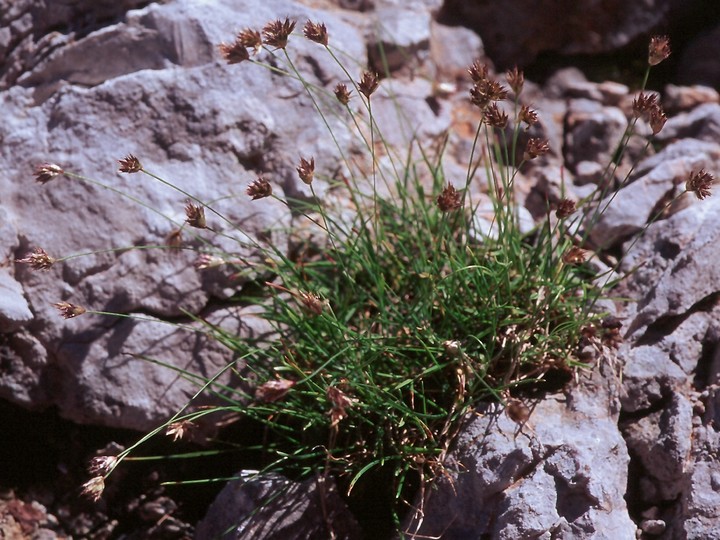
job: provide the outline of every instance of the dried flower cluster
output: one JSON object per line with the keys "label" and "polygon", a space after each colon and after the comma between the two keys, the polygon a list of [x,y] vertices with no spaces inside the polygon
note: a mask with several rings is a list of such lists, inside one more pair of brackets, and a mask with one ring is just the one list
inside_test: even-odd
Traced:
{"label": "dried flower cluster", "polygon": [[186,437],[187,434],[196,429],[196,425],[192,421],[188,420],[182,420],[176,422],[170,423],[165,430],[165,434],[173,439],[173,441],[177,441]]}
{"label": "dried flower cluster", "polygon": [[463,199],[462,194],[456,190],[456,189],[452,184],[448,183],[441,193],[437,198],[437,205],[442,212],[448,212],[460,209],[462,207]]}
{"label": "dried flower cluster", "polygon": [[39,247],[22,259],[16,259],[17,263],[29,264],[32,269],[37,270],[49,270],[56,261],[56,259],[50,257],[44,249]]}
{"label": "dried flower cluster", "polygon": [[68,319],[76,317],[85,313],[86,309],[81,306],[74,304],[66,302],[59,302],[52,305],[58,309],[60,313],[63,318]]}
{"label": "dried flower cluster", "polygon": [[328,33],[325,24],[319,23],[315,23],[308,20],[303,28],[303,32],[306,38],[317,43],[327,46],[328,44]]}
{"label": "dried flower cluster", "polygon": [[667,118],[662,108],[659,103],[657,94],[646,94],[642,92],[633,101],[632,107],[635,118],[641,118],[650,125],[653,134],[659,133],[665,125]]}
{"label": "dried flower cluster", "polygon": [[295,28],[296,22],[285,18],[285,21],[276,20],[266,24],[262,31],[265,44],[279,49],[283,49],[287,46],[287,42],[290,35]]}
{"label": "dried flower cluster", "polygon": [[314,178],[314,173],[315,165],[314,158],[311,157],[309,161],[304,158],[300,158],[300,165],[296,169],[298,173],[299,177],[305,184],[310,185]]}
{"label": "dried flower cluster", "polygon": [[59,166],[55,164],[47,163],[36,166],[34,174],[36,181],[40,183],[44,184],[50,181],[56,177],[64,174],[64,170]]}
{"label": "dried flower cluster", "polygon": [[346,85],[342,83],[338,83],[335,88],[334,91],[336,98],[341,104],[346,105],[348,104],[351,96],[351,92],[348,89]]}
{"label": "dried flower cluster", "polygon": [[138,158],[131,154],[129,154],[124,158],[117,161],[120,165],[119,172],[126,173],[136,173],[142,170],[142,166]]}
{"label": "dried flower cluster", "polygon": [[714,182],[714,176],[701,168],[698,172],[692,171],[686,183],[686,191],[694,193],[698,199],[702,200],[711,195],[710,187]]}
{"label": "dried flower cluster", "polygon": [[586,251],[578,247],[573,246],[563,255],[562,259],[564,263],[571,265],[575,265],[582,264],[586,259]]}
{"label": "dried flower cluster", "polygon": [[523,157],[524,160],[531,160],[544,155],[549,152],[549,144],[546,139],[534,138],[530,138],[527,142]]}
{"label": "dried flower cluster", "polygon": [[319,295],[311,292],[300,292],[299,297],[302,305],[305,312],[312,316],[318,316],[322,314],[324,308],[327,304],[327,301],[323,300]]}
{"label": "dried flower cluster", "polygon": [[564,219],[570,216],[575,213],[576,209],[576,205],[575,201],[568,199],[563,198],[557,203],[556,216],[559,219]]}
{"label": "dried flower cluster", "polygon": [[206,229],[207,225],[204,207],[193,203],[191,201],[187,201],[185,208],[186,218],[186,223],[193,228]]}
{"label": "dried flower cluster", "polygon": [[654,66],[660,63],[669,57],[671,53],[670,45],[668,36],[655,36],[650,39],[648,61],[649,65]]}
{"label": "dried flower cluster", "polygon": [[88,471],[92,476],[105,476],[111,472],[114,469],[118,462],[118,458],[115,456],[98,456],[91,459]]}
{"label": "dried flower cluster", "polygon": [[362,76],[360,81],[358,84],[358,89],[365,97],[369,99],[371,95],[375,92],[378,87],[379,83],[378,75],[375,72],[365,71]]}
{"label": "dried flower cluster", "polygon": [[270,183],[265,179],[263,177],[259,177],[258,179],[249,184],[246,190],[246,194],[253,200],[261,199],[268,197],[272,195],[272,187]]}
{"label": "dried flower cluster", "polygon": [[331,417],[331,427],[336,427],[343,418],[347,417],[347,409],[355,404],[358,400],[354,398],[350,398],[345,392],[334,386],[329,386],[326,391],[326,394],[331,404],[330,419]]}
{"label": "dried flower cluster", "polygon": [[255,399],[264,403],[270,403],[278,401],[284,398],[292,387],[296,384],[295,381],[291,381],[286,379],[279,379],[281,380],[269,381],[264,383],[255,389]]}

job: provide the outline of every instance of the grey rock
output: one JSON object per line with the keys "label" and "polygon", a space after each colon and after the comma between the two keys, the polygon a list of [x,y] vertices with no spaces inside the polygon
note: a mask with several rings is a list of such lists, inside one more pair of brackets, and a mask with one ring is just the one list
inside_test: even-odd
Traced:
{"label": "grey rock", "polygon": [[23,294],[22,286],[8,273],[7,269],[0,268],[0,333],[11,332],[28,323],[33,319],[33,315]]}
{"label": "grey rock", "polygon": [[[22,81],[0,92],[0,104],[9,120],[0,127],[0,163],[6,173],[0,177],[2,249],[11,260],[21,258],[36,247],[43,247],[54,257],[74,256],[41,273],[18,264],[11,268],[8,294],[2,296],[6,315],[16,318],[16,332],[9,338],[11,365],[0,381],[0,397],[36,408],[57,405],[62,415],[75,421],[146,430],[162,422],[192,396],[198,387],[180,378],[174,368],[190,369],[210,377],[233,360],[229,353],[158,322],[139,323],[88,314],[69,321],[61,320],[51,303],[66,300],[96,311],[111,311],[190,324],[186,312],[231,322],[238,309],[224,303],[250,279],[262,277],[250,274],[238,279],[236,270],[209,272],[194,268],[195,253],[164,248],[166,237],[184,223],[187,194],[142,175],[117,174],[117,159],[133,152],[146,168],[203,201],[210,201],[224,217],[208,212],[209,232],[184,227],[184,244],[195,249],[226,252],[231,260],[250,261],[262,256],[261,247],[271,243],[285,253],[293,217],[280,200],[249,201],[243,190],[262,173],[274,184],[276,196],[304,194],[294,169],[300,156],[315,156],[319,173],[333,178],[342,162],[339,149],[325,143],[327,130],[296,80],[253,65],[229,66],[221,61],[215,47],[246,26],[260,28],[279,14],[325,21],[331,36],[342,36],[343,49],[353,58],[363,60],[365,45],[360,33],[331,15],[285,1],[269,1],[248,12],[230,0],[214,2],[211,9],[192,1],[180,0],[128,11],[129,3],[70,3],[62,13],[43,13],[17,3],[13,13],[31,13],[41,36],[46,19],[57,27],[59,19],[86,8],[89,17],[99,17],[85,32],[62,34],[54,46],[30,61],[13,64],[21,49],[6,57],[4,81]],[[322,52],[322,48],[296,34],[290,40],[299,67],[316,86],[330,88],[346,77]],[[31,181],[34,165],[49,160],[95,181],[60,176],[43,186]],[[354,145],[342,115],[327,116],[342,149]],[[231,331],[248,337],[247,318],[242,312]],[[169,369],[138,359],[138,355],[167,362]],[[154,244],[158,249],[139,249]]]}
{"label": "grey rock", "polygon": [[629,458],[615,421],[618,410],[614,395],[615,384],[596,373],[566,396],[550,396],[536,405],[527,424],[519,427],[502,413],[487,413],[470,420],[448,462],[449,479],[441,476],[424,502],[424,519],[407,523],[405,531],[448,539],[478,538],[487,535],[496,538],[519,538],[524,537],[576,539],[587,538],[634,539],[636,527],[629,518],[623,497],[627,481],[626,468]]}
{"label": "grey rock", "polygon": [[664,109],[668,114],[673,116],[681,112],[689,112],[700,105],[704,104],[720,102],[720,95],[716,89],[710,87],[698,85],[692,86],[680,86],[669,84],[665,86],[662,103]]}
{"label": "grey rock", "polygon": [[375,26],[377,33],[370,39],[369,48],[369,61],[372,68],[378,73],[383,74],[396,72],[402,68],[416,69],[422,61],[422,57],[429,57],[431,15],[429,11],[422,9],[410,10],[405,6],[379,6],[375,12]]}
{"label": "grey rock", "polygon": [[[656,215],[658,211],[684,188],[684,182],[692,171],[697,171],[702,168],[710,168],[720,154],[720,148],[717,144],[688,139],[671,144],[655,155],[648,158],[640,163],[630,181],[612,200],[612,204],[607,205],[607,200],[601,203],[602,207],[608,206],[591,231],[591,239],[599,245],[609,246],[618,240],[638,232]],[[698,210],[704,214],[710,205],[703,205]]]}
{"label": "grey rock", "polygon": [[[226,485],[211,505],[205,517],[196,528],[195,540],[212,540],[220,537],[241,540],[298,540],[332,538],[340,540],[354,540],[362,537],[357,524],[338,494],[334,482],[311,478],[301,483],[291,482],[277,475],[256,476],[251,473],[244,473]],[[333,537],[327,527],[332,529]]]}
{"label": "grey rock", "polygon": [[720,104],[716,103],[706,103],[697,107],[686,113],[679,114],[669,119],[662,130],[658,135],[658,140],[663,141],[673,141],[679,139],[697,139],[710,142],[717,142],[720,135]]}
{"label": "grey rock", "polygon": [[597,102],[584,99],[573,99],[569,105],[565,122],[566,127],[564,144],[566,163],[573,170],[580,162],[589,161],[604,164],[609,163],[615,151],[628,124],[625,114],[618,108],[603,106]]}

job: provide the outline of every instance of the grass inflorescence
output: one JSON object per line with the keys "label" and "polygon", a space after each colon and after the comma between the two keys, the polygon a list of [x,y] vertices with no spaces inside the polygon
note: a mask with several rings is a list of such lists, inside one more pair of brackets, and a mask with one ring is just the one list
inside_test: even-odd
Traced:
{"label": "grass inflorescence", "polygon": [[[524,137],[526,130],[539,122],[538,113],[521,101],[524,76],[516,69],[507,73],[507,87],[489,75],[487,67],[477,62],[468,69],[472,82],[469,99],[481,114],[464,178],[446,179],[443,170],[443,145],[431,152],[416,140],[405,149],[389,148],[374,119],[372,103],[383,86],[377,74],[366,70],[355,80],[332,45],[326,26],[308,21],[303,30],[305,37],[321,46],[348,77],[330,90],[313,85],[295,66],[290,51],[295,21],[273,21],[260,31],[245,28],[232,43],[219,46],[223,59],[241,69],[269,69],[297,80],[329,128],[328,114],[345,115],[367,153],[366,167],[345,157],[343,178],[339,182],[316,171],[315,158],[303,157],[297,165],[298,178],[313,194],[305,200],[280,199],[262,175],[248,184],[246,195],[259,205],[276,198],[307,219],[323,239],[322,245],[288,254],[242,235],[238,242],[258,249],[264,255],[239,265],[254,270],[262,294],[235,298],[238,302],[257,304],[276,331],[274,339],[249,342],[206,322],[200,327],[226,346],[235,360],[213,378],[185,374],[198,385],[196,397],[208,392],[217,395],[220,406],[193,410],[191,400],[182,411],[119,455],[98,460],[85,490],[93,498],[101,497],[105,478],[145,440],[162,432],[181,439],[201,417],[217,413],[236,413],[263,433],[253,448],[259,456],[259,470],[278,472],[295,479],[317,476],[337,480],[351,500],[367,479],[385,478],[384,497],[394,503],[393,522],[400,529],[403,510],[422,511],[422,496],[435,478],[444,473],[445,459],[465,421],[479,401],[493,401],[508,406],[512,419],[528,419],[522,397],[548,379],[565,383],[587,363],[581,351],[589,342],[602,349],[602,315],[595,306],[607,294],[612,273],[587,264],[597,254],[586,247],[587,234],[611,199],[605,180],[588,199],[548,202],[546,217],[529,230],[522,228],[514,183],[523,166],[551,150],[546,139]],[[621,156],[639,120],[647,121],[656,135],[666,119],[655,96],[641,92],[634,105],[634,117],[615,154]],[[216,217],[212,205],[185,191],[187,221],[176,230],[170,248],[182,247],[182,229],[208,230],[208,215]],[[352,206],[353,218],[332,213],[314,189],[319,180],[344,191]],[[199,249],[198,269],[238,263],[235,253],[219,253],[207,240]],[[692,174],[686,189],[706,197],[713,177],[703,170]],[[144,174],[172,186],[147,170],[136,156],[119,159],[121,173]],[[36,179],[44,184],[61,175],[88,180],[46,163],[36,170]],[[40,248],[20,261],[44,270],[59,262]],[[666,39],[651,43],[648,69],[670,53]],[[66,319],[95,311],[66,302],[55,304]],[[490,201],[494,212],[489,228],[476,219],[481,201]],[[232,372],[248,384],[230,388],[219,383],[224,372]],[[605,174],[611,178],[618,162],[608,164]],[[270,63],[259,61],[261,53],[273,56]],[[392,164],[381,163],[378,151]]]}

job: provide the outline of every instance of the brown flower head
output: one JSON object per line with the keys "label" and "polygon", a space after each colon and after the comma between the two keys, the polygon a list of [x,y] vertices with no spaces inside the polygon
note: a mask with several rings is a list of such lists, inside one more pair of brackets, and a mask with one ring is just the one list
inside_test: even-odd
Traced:
{"label": "brown flower head", "polygon": [[211,268],[215,268],[225,264],[225,260],[217,256],[206,253],[201,253],[197,258],[193,264],[195,268],[199,270],[203,270]]}
{"label": "brown flower head", "polygon": [[549,152],[550,147],[548,142],[546,139],[534,138],[530,138],[527,143],[526,148],[524,152],[523,159],[526,160],[531,160],[544,155]]}
{"label": "brown flower head", "polygon": [[269,381],[256,388],[255,395],[256,400],[266,403],[270,403],[278,401],[284,398],[292,387],[297,383],[286,379],[281,379],[279,380]]}
{"label": "brown flower head", "polygon": [[246,194],[254,200],[260,199],[268,197],[272,195],[272,186],[268,181],[261,177],[258,178],[258,179],[249,184],[246,190]]}
{"label": "brown flower head", "polygon": [[119,172],[126,173],[136,173],[142,170],[142,166],[138,158],[131,154],[129,154],[124,158],[117,161],[120,165]]}
{"label": "brown flower head", "polygon": [[311,292],[299,292],[299,298],[306,313],[312,316],[318,316],[322,314],[324,308],[327,304],[327,301],[322,299],[319,295]]}
{"label": "brown flower head", "polygon": [[508,84],[513,91],[515,96],[519,96],[522,90],[524,83],[524,73],[515,66],[514,68],[506,72],[506,79]]}
{"label": "brown flower head", "polygon": [[16,259],[17,263],[29,264],[32,269],[37,270],[48,270],[57,260],[51,257],[50,257],[44,249],[37,247],[33,252],[29,254],[23,259]]}
{"label": "brown flower head", "polygon": [[698,199],[702,200],[711,195],[710,189],[714,181],[713,175],[701,168],[698,172],[692,171],[686,183],[686,191],[694,193]]}
{"label": "brown flower head", "polygon": [[670,56],[671,52],[668,36],[652,36],[649,46],[649,50],[648,61],[649,65],[654,66],[662,62]]}
{"label": "brown flower head", "polygon": [[348,104],[352,93],[348,90],[346,85],[342,83],[338,83],[335,87],[334,92],[336,98],[341,104],[346,105]]}
{"label": "brown flower head", "polygon": [[354,405],[358,400],[350,397],[341,390],[333,385],[327,388],[326,393],[332,407],[330,412],[331,422],[331,427],[337,426],[339,422],[347,416],[347,413],[346,409]]}
{"label": "brown flower head", "polygon": [[468,74],[469,73],[474,83],[478,83],[488,78],[488,66],[482,63],[477,59],[468,70]]}
{"label": "brown flower head", "polygon": [[314,42],[327,46],[328,44],[328,33],[325,24],[321,23],[313,23],[312,21],[308,20],[304,26],[303,31],[306,38]]}
{"label": "brown flower head", "polygon": [[237,40],[232,43],[233,44],[221,43],[218,47],[219,51],[224,60],[231,65],[240,63],[244,61],[249,60],[250,56],[246,47]]}
{"label": "brown flower head", "polygon": [[446,354],[451,358],[455,358],[459,356],[462,352],[461,344],[460,341],[454,340],[445,340],[442,344]]}
{"label": "brown flower head", "polygon": [[76,317],[85,313],[86,309],[81,306],[66,302],[59,302],[52,305],[59,310],[62,317],[68,319]]}
{"label": "brown flower head", "polygon": [[455,187],[452,184],[448,183],[436,200],[439,208],[442,212],[448,212],[460,209],[462,206],[463,198],[461,193],[457,191]]}
{"label": "brown flower head", "polygon": [[204,207],[194,204],[190,201],[187,201],[185,208],[186,218],[186,222],[189,226],[201,229],[207,228],[207,224],[205,214]]}
{"label": "brown flower head", "polygon": [[309,185],[313,182],[315,165],[313,156],[309,161],[304,158],[300,158],[300,165],[296,169],[300,178],[305,184]]}
{"label": "brown flower head", "polygon": [[487,79],[484,79],[474,84],[470,91],[471,103],[482,109],[484,109],[492,102],[503,100],[507,98],[507,90],[498,82]]}
{"label": "brown flower head", "polygon": [[165,243],[168,247],[175,248],[181,248],[183,240],[182,235],[182,229],[178,228],[174,228],[165,238]]}
{"label": "brown flower head", "polygon": [[574,265],[582,264],[586,259],[586,251],[578,247],[573,246],[564,254],[562,258],[563,262],[567,264]]}
{"label": "brown flower head", "polygon": [[115,456],[96,456],[91,459],[88,469],[89,473],[94,476],[104,476],[110,473],[114,469],[118,462],[118,458]]}
{"label": "brown flower head", "polygon": [[576,209],[576,205],[575,201],[565,198],[563,198],[558,202],[556,212],[556,217],[559,219],[563,219],[568,217],[575,213]]}
{"label": "brown flower head", "polygon": [[530,410],[526,404],[517,399],[509,399],[507,403],[505,411],[508,417],[515,423],[520,424],[527,422],[530,416]]}
{"label": "brown flower head", "polygon": [[94,501],[98,501],[101,497],[105,487],[104,480],[103,476],[97,476],[92,478],[88,481],[82,486],[82,493],[89,498]]}
{"label": "brown flower head", "polygon": [[261,50],[262,46],[262,39],[259,31],[247,28],[238,33],[236,38],[236,42],[245,47],[249,49],[253,49],[255,55]]}
{"label": "brown flower head", "polygon": [[538,119],[537,112],[526,105],[522,105],[519,113],[519,117],[520,121],[526,124],[528,128],[537,123]]}
{"label": "brown flower head", "polygon": [[664,126],[667,121],[667,118],[661,107],[658,104],[650,113],[649,124],[654,135],[658,134],[662,130]]}
{"label": "brown flower head", "polygon": [[47,163],[36,165],[34,175],[37,182],[44,184],[48,182],[58,176],[64,174],[64,170],[59,166],[55,164]]}
{"label": "brown flower head", "polygon": [[182,420],[176,422],[170,423],[165,430],[165,434],[170,437],[175,441],[182,439],[188,434],[195,429],[196,429],[196,425],[192,421],[188,420]]}
{"label": "brown flower head", "polygon": [[365,97],[369,99],[371,95],[375,92],[379,84],[379,80],[377,74],[369,71],[365,71],[362,76],[360,81],[358,84],[358,89]]}
{"label": "brown flower head", "polygon": [[642,91],[633,101],[632,106],[634,118],[642,118],[647,121],[649,120],[651,111],[658,106],[657,102],[658,98],[658,94],[646,94]]}
{"label": "brown flower head", "polygon": [[284,49],[286,47],[288,38],[294,29],[296,24],[297,23],[286,18],[284,21],[276,20],[266,24],[262,31],[265,43],[270,46],[280,49]]}
{"label": "brown flower head", "polygon": [[494,102],[484,109],[484,117],[483,119],[489,126],[500,129],[504,129],[507,125],[509,119],[507,114],[500,109]]}

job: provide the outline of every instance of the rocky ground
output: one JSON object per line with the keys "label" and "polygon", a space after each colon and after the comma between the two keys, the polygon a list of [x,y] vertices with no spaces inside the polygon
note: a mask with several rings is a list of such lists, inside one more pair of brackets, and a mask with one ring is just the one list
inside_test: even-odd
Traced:
{"label": "rocky ground", "polygon": [[[143,324],[92,317],[63,322],[50,304],[59,301],[190,324],[186,312],[201,315],[244,337],[268,329],[228,300],[240,283],[198,270],[190,253],[167,257],[146,251],[115,251],[74,259],[43,273],[14,262],[39,245],[56,255],[164,242],[175,220],[182,220],[184,199],[173,192],[116,174],[116,160],[131,152],[157,172],[208,201],[242,192],[260,172],[272,181],[279,195],[308,196],[294,169],[299,155],[313,155],[325,174],[334,175],[339,149],[325,143],[325,126],[301,98],[297,84],[251,65],[227,66],[216,49],[244,27],[258,28],[279,16],[323,21],[350,60],[377,66],[379,43],[397,79],[382,82],[375,110],[387,140],[401,148],[413,134],[430,144],[449,131],[446,175],[461,174],[477,115],[468,102],[466,67],[481,57],[499,73],[517,63],[528,68],[524,99],[538,111],[542,123],[530,135],[548,138],[552,151],[517,180],[529,219],[543,214],[546,200],[558,199],[561,183],[577,199],[590,190],[632,116],[632,104],[651,33],[669,32],[676,50],[651,78],[669,118],[649,156],[632,167],[639,148],[633,143],[615,178],[631,178],[594,230],[591,241],[613,244],[612,256],[625,255],[622,271],[635,270],[620,292],[636,301],[615,306],[625,340],[613,356],[584,373],[576,385],[533,401],[529,426],[523,430],[493,407],[480,410],[450,458],[457,470],[428,503],[424,521],[405,524],[422,535],[447,538],[678,539],[720,538],[718,343],[717,199],[681,198],[635,242],[629,240],[682,186],[682,179],[701,168],[720,175],[719,10],[703,1],[593,2],[336,1],[269,0],[248,6],[239,0],[85,1],[44,2],[0,0],[0,171],[0,426],[0,538],[209,538],[251,513],[255,499],[280,480],[239,489],[240,482],[228,484],[214,507],[207,509],[223,484],[161,488],[161,481],[205,476],[231,477],[245,466],[238,461],[218,459],[193,465],[167,461],[129,464],[98,504],[78,496],[90,458],[157,426],[184,404],[195,388],[169,370],[126,355],[125,351],[147,354],[187,369],[211,374],[228,362],[223,349],[198,337],[191,340],[159,322]],[[323,534],[315,505],[318,487],[310,484],[291,491],[288,515],[256,517],[236,538],[308,538]],[[241,197],[219,209],[257,235],[298,224],[284,205],[256,207]],[[32,180],[33,167],[48,160],[132,193],[172,219],[161,217],[96,186],[59,179],[43,187]],[[346,76],[300,35],[291,44],[300,66],[316,84],[330,88]],[[344,538],[361,537],[355,523],[335,497]],[[336,119],[332,127],[344,149],[354,149],[348,126]],[[320,183],[317,192],[336,208],[346,204]],[[396,99],[407,112],[407,124],[395,121]],[[179,450],[167,442],[158,442],[158,453]],[[288,239],[275,232],[274,244],[287,247]]]}

